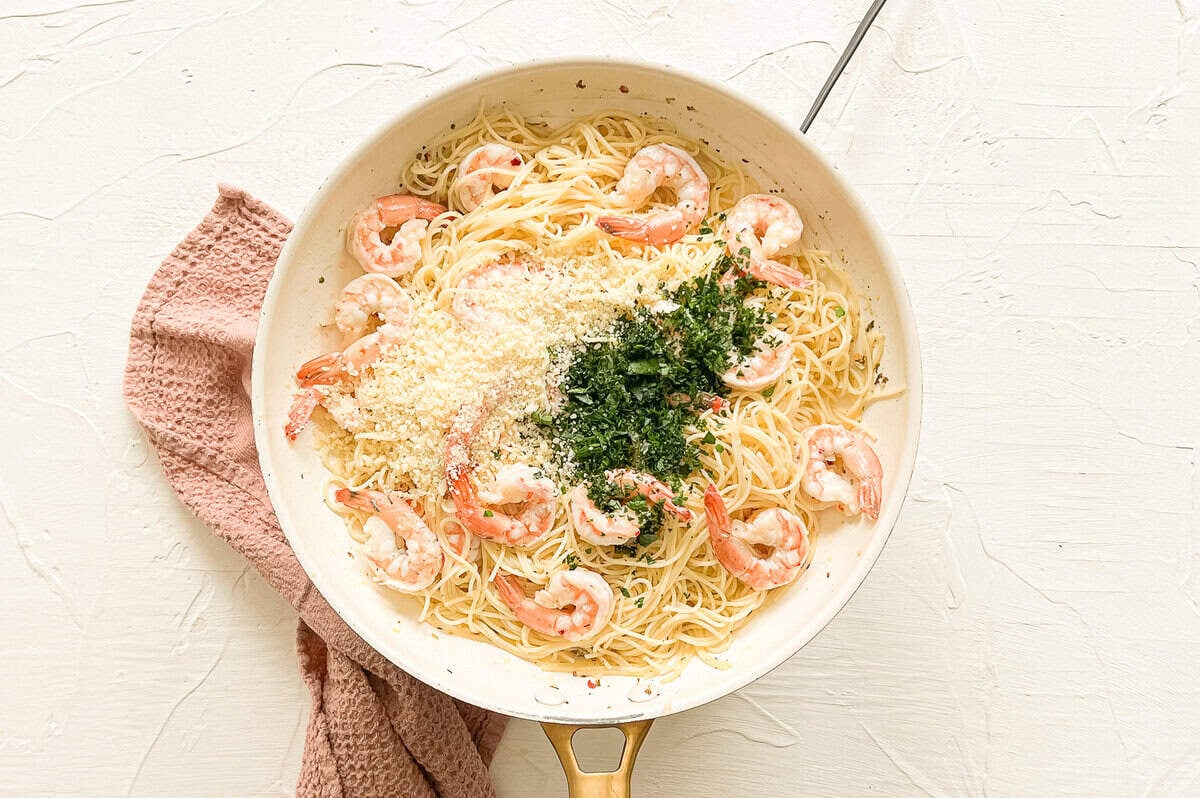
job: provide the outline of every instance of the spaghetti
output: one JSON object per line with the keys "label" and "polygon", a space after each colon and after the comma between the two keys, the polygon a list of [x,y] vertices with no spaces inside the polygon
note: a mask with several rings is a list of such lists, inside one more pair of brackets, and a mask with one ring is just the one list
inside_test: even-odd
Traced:
{"label": "spaghetti", "polygon": [[[580,478],[578,461],[544,420],[564,411],[559,390],[578,347],[606,342],[632,313],[647,319],[678,286],[714,273],[729,259],[719,223],[739,200],[756,189],[748,175],[703,143],[687,139],[662,120],[610,110],[553,127],[505,110],[490,110],[427,145],[400,172],[405,192],[451,208],[428,223],[415,268],[397,280],[412,298],[413,312],[404,343],[387,349],[371,367],[325,390],[314,438],[336,489],[385,491],[408,500],[443,545],[445,562],[433,584],[414,592],[422,620],[446,631],[487,641],[546,669],[587,675],[676,676],[693,657],[718,668],[735,632],[776,591],[753,589],[731,573],[713,553],[701,493],[714,484],[733,516],[743,517],[758,509],[781,508],[803,520],[810,538],[806,556],[810,558],[823,504],[803,490],[805,454],[794,447],[811,424],[836,424],[857,432],[865,407],[884,396],[876,382],[884,340],[847,275],[827,252],[809,249],[775,258],[811,282],[794,291],[756,284],[752,299],[792,341],[793,355],[782,377],[764,390],[735,389],[696,412],[684,435],[699,464],[685,479],[677,500],[694,514],[690,522],[666,517],[659,532],[626,546],[595,545],[582,538],[571,516],[569,494]],[[516,464],[531,466],[556,485],[551,529],[528,546],[469,536],[446,492],[446,437],[461,410],[486,400],[491,406],[470,446],[479,483]],[[632,157],[658,143],[690,153],[711,183],[705,220],[676,242],[655,247],[607,235],[594,220],[614,212],[610,195]],[[599,574],[614,591],[611,620],[583,640],[545,635],[518,620],[491,584],[497,575],[513,575],[531,586],[544,586],[554,573],[576,567]],[[509,183],[469,211],[460,166],[469,154],[489,143],[519,152],[518,162],[498,169]],[[362,548],[369,514],[333,500],[328,500]],[[650,198],[653,208],[670,207],[672,197],[662,189]]]}

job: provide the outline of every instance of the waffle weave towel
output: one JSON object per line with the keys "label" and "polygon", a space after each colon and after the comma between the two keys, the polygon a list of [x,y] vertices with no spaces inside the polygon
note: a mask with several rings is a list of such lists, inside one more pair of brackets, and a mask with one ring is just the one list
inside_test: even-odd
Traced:
{"label": "waffle weave towel", "polygon": [[149,435],[168,479],[187,507],[251,562],[267,582],[295,607],[299,615],[297,645],[302,673],[313,699],[297,795],[327,798],[477,798],[494,795],[486,770],[503,730],[504,718],[447,697],[396,668],[349,629],[312,585],[283,536],[265,490],[254,445],[248,387],[251,358],[259,311],[270,276],[292,224],[277,212],[238,189],[223,185],[213,209],[164,261],[151,280],[134,317],[125,380],[125,399]]}

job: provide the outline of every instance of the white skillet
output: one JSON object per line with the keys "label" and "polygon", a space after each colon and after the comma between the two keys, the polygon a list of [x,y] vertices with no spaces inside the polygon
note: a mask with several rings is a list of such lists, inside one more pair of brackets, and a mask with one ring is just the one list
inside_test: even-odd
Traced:
{"label": "white skillet", "polygon": [[[850,598],[876,560],[899,514],[915,458],[920,420],[922,378],[915,327],[906,290],[887,243],[856,194],[806,138],[768,110],[714,82],[660,66],[609,59],[539,61],[477,76],[406,108],[354,150],[327,179],[302,213],[281,255],[263,305],[253,361],[252,392],[256,441],[265,481],[284,533],[315,586],[351,627],[382,654],[413,676],[459,699],[503,714],[567,727],[546,727],[568,768],[575,795],[621,795],[646,723],[625,728],[630,740],[622,770],[605,782],[572,774],[569,739],[575,725],[608,725],[647,720],[695,707],[735,691],[773,669],[812,639]],[[320,491],[325,472],[307,439],[291,445],[282,434],[298,363],[336,347],[338,336],[329,326],[339,289],[361,271],[344,250],[344,229],[352,214],[376,196],[396,192],[400,166],[451,124],[468,122],[484,102],[555,122],[612,107],[671,119],[683,135],[706,139],[728,157],[743,158],[764,189],[776,187],[798,208],[806,224],[804,243],[832,251],[852,276],[887,339],[882,372],[906,393],[870,408],[865,421],[879,434],[877,449],[884,468],[882,512],[877,522],[845,521],[833,513],[823,520],[812,565],[804,575],[737,633],[721,671],[694,661],[679,679],[665,684],[611,676],[592,688],[585,679],[547,672],[489,645],[445,634],[416,621],[415,605],[370,583],[347,555],[350,541],[340,520],[323,506]]]}

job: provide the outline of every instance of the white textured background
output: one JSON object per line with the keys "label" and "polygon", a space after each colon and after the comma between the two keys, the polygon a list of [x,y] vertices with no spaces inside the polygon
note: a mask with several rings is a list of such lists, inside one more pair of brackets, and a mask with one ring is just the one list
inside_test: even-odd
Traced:
{"label": "white textured background", "polygon": [[[864,587],[822,635],[768,678],[711,706],[657,722],[636,771],[640,795],[1200,795],[1200,143],[1200,7],[1197,0],[1048,2],[993,0],[891,0],[812,133],[816,142],[859,189],[893,240],[916,307],[927,373],[925,430],[913,489],[896,532]],[[293,660],[293,612],[177,503],[119,396],[128,322],[147,279],[165,253],[207,211],[219,180],[241,184],[293,217],[347,148],[397,109],[427,92],[487,67],[544,56],[601,53],[663,60],[730,83],[798,122],[866,3],[467,0],[462,3],[0,0],[0,761],[0,795],[276,796],[292,792],[308,703]],[[564,794],[559,768],[536,725],[513,722],[493,769],[503,797]]]}

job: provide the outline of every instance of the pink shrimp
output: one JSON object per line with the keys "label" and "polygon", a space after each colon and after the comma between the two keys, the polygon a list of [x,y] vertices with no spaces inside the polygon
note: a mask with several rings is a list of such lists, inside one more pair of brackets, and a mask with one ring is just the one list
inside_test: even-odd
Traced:
{"label": "pink shrimp", "polygon": [[689,509],[673,503],[676,496],[669,486],[649,474],[633,471],[628,469],[609,470],[605,474],[607,479],[615,484],[631,489],[644,496],[651,501],[663,504],[664,509],[675,515],[682,521],[686,522],[692,520],[693,514]]}
{"label": "pink shrimp", "polygon": [[803,520],[789,511],[779,508],[760,510],[747,522],[732,519],[717,488],[710,484],[704,493],[704,500],[709,537],[715,555],[728,571],[753,589],[766,590],[790,584],[801,572],[808,553],[808,532]]}
{"label": "pink shrimp", "polygon": [[406,331],[384,323],[375,332],[358,339],[343,351],[324,354],[310,360],[300,366],[296,376],[301,388],[316,385],[331,385],[351,378],[378,361],[385,349],[400,344],[404,339]]}
{"label": "pink shrimp", "polygon": [[[347,248],[365,271],[398,277],[411,271],[420,258],[420,245],[425,236],[429,221],[446,212],[447,207],[416,196],[401,194],[378,197],[370,206],[355,216],[348,230]],[[398,228],[389,243],[383,243],[382,234],[387,228]]]}
{"label": "pink shrimp", "polygon": [[582,568],[573,570],[559,570],[551,576],[546,587],[538,591],[533,598],[527,597],[519,579],[511,574],[499,574],[492,580],[501,599],[521,622],[538,632],[572,641],[579,641],[594,635],[611,620],[615,600],[612,588],[598,573]]}
{"label": "pink shrimp", "polygon": [[[335,492],[335,499],[344,506],[371,514],[362,527],[367,539],[362,544],[361,553],[369,575],[380,583],[403,592],[416,592],[428,587],[436,579],[442,568],[443,555],[438,538],[406,500],[381,491],[353,491],[343,488]],[[403,543],[403,548],[397,546],[398,541]]]}
{"label": "pink shrimp", "polygon": [[749,390],[761,390],[779,380],[783,375],[792,361],[794,349],[790,336],[779,328],[769,328],[763,336],[755,344],[754,350],[744,358],[735,363],[721,375],[724,382],[731,387]]}
{"label": "pink shrimp", "polygon": [[623,544],[638,536],[641,531],[632,513],[627,510],[622,510],[613,514],[607,514],[600,510],[589,496],[587,483],[582,483],[575,488],[570,495],[570,517],[577,533],[585,541],[602,546]]}
{"label": "pink shrimp", "polygon": [[603,216],[596,219],[596,224],[607,234],[658,247],[678,241],[708,213],[710,184],[707,176],[691,155],[675,146],[657,143],[639,150],[628,163],[611,196],[614,206],[636,210],[662,185],[676,192],[676,205],[667,210],[653,212],[643,217]]}
{"label": "pink shrimp", "polygon": [[338,421],[347,429],[360,424],[362,415],[358,407],[343,400],[336,405],[330,404],[329,386],[349,380],[379,360],[385,349],[402,343],[406,331],[389,324],[383,324],[375,332],[358,339],[343,351],[324,354],[312,359],[301,365],[295,376],[301,389],[294,395],[284,432],[289,440],[294,440],[306,426],[317,407],[323,405],[332,413],[339,416]]}
{"label": "pink shrimp", "polygon": [[409,326],[413,310],[412,301],[406,291],[392,278],[382,274],[366,274],[353,279],[345,286],[335,307],[335,324],[350,339],[359,339],[366,333],[372,317],[376,317],[382,323],[391,325],[397,331],[405,329]]}
{"label": "pink shrimp", "polygon": [[[854,433],[839,425],[825,424],[811,426],[804,431],[797,451],[802,455],[807,449],[807,461],[801,485],[808,494],[818,501],[835,503],[846,515],[862,514],[873,520],[878,518],[881,502],[882,466],[875,452],[861,433]],[[830,467],[840,461],[849,479]]]}
{"label": "pink shrimp", "polygon": [[496,194],[496,189],[507,189],[512,183],[515,176],[514,171],[525,163],[520,154],[510,146],[492,143],[478,147],[466,156],[459,167],[457,183],[454,188],[461,207],[467,212],[473,211]]}
{"label": "pink shrimp", "polygon": [[[795,207],[783,199],[767,194],[752,194],[742,198],[726,215],[722,233],[730,255],[745,257],[744,269],[751,275],[766,282],[792,289],[800,289],[809,285],[810,281],[798,271],[771,259],[775,255],[798,241],[803,231],[803,223]],[[723,282],[731,281],[735,275],[732,271],[725,276]]]}
{"label": "pink shrimp", "polygon": [[469,531],[478,536],[512,545],[523,546],[535,543],[548,533],[553,523],[557,506],[557,489],[551,480],[537,476],[536,471],[527,465],[511,465],[501,468],[495,480],[476,490],[470,477],[476,466],[470,457],[470,443],[490,409],[490,402],[483,405],[460,409],[447,436],[446,463],[446,479],[458,521]]}
{"label": "pink shrimp", "polygon": [[493,302],[514,284],[531,279],[533,275],[541,273],[541,265],[522,257],[513,256],[486,263],[468,274],[455,287],[452,302],[452,311],[456,319],[463,324],[483,326],[496,330],[512,325],[512,317],[496,307],[489,307],[487,301],[490,296]]}

